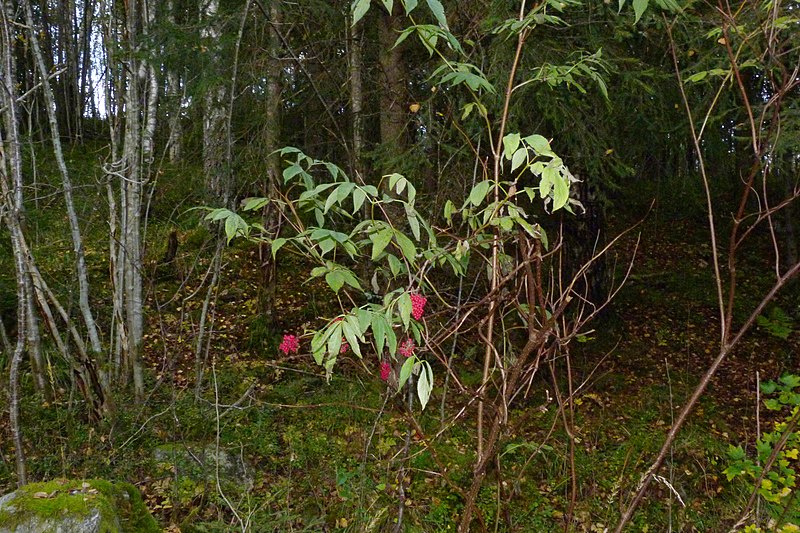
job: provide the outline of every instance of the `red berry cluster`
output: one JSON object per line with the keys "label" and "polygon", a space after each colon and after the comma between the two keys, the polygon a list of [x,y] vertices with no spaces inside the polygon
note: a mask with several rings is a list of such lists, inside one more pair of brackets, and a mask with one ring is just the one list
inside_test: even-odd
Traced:
{"label": "red berry cluster", "polygon": [[416,293],[412,293],[410,297],[411,297],[412,307],[412,315],[414,319],[418,321],[422,318],[427,301],[426,297],[420,294]]}
{"label": "red berry cluster", "polygon": [[283,339],[279,346],[279,350],[288,355],[290,353],[298,353],[300,345],[298,338],[294,335],[286,334]]}
{"label": "red berry cluster", "polygon": [[409,338],[402,343],[398,349],[398,353],[403,356],[407,358],[413,355],[416,347],[413,339]]}

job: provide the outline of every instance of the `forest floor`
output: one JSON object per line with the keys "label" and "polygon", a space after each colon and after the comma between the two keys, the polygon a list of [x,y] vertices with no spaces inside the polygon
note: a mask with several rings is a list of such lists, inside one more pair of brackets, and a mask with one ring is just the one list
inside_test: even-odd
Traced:
{"label": "forest floor", "polygon": [[[469,411],[455,423],[441,424],[463,407],[466,398],[450,389],[444,404],[441,368],[429,408],[419,418],[422,431],[411,431],[401,400],[378,377],[378,362],[343,356],[330,382],[307,353],[286,357],[276,349],[282,333],[299,333],[338,313],[325,286],[317,281],[306,282],[307,268],[290,260],[280,265],[277,327],[271,329],[259,315],[258,249],[241,243],[225,251],[218,289],[209,298],[211,333],[197,350],[198,317],[206,299],[211,250],[203,227],[180,231],[181,253],[173,266],[157,266],[160,251],[154,246],[149,266],[148,325],[145,353],[152,391],[143,406],[120,400],[115,421],[96,429],[82,418],[79,402],[73,398],[48,403],[28,390],[22,409],[26,448],[31,479],[107,477],[137,484],[151,512],[169,531],[230,531],[249,525],[253,531],[370,531],[390,528],[402,504],[404,531],[452,531],[463,502],[440,475],[444,465],[450,481],[467,486],[474,457],[474,413]],[[710,253],[703,221],[659,221],[654,216],[645,221],[631,278],[583,344],[573,350],[573,378],[575,386],[575,464],[578,492],[572,530],[601,532],[615,523],[630,491],[654,457],[674,417],[718,351],[718,321]],[[736,519],[748,492],[743,484],[726,480],[728,445],[753,447],[758,431],[770,430],[771,417],[758,406],[756,384],[800,369],[800,337],[795,330],[784,340],[757,326],[720,369],[711,386],[676,443],[660,483],[653,486],[631,529],[638,531],[719,531]],[[570,478],[568,440],[553,398],[552,379],[544,368],[532,383],[529,395],[509,411],[509,431],[498,460],[486,479],[477,504],[491,531],[552,531],[563,529],[569,506]],[[770,282],[768,250],[745,250],[743,272],[767,273],[741,276],[739,322]],[[474,385],[481,378],[476,339],[462,338],[454,359],[461,382]],[[12,489],[13,451],[4,417],[0,443],[0,490]],[[242,465],[228,473],[203,459],[207,447],[226,449],[230,462]],[[181,449],[197,460],[192,467],[165,459],[164,449]],[[783,295],[774,306],[797,316],[797,301]],[[619,271],[635,246],[633,236],[621,243]],[[164,241],[167,230],[153,227],[152,242]],[[205,380],[198,394],[195,389],[198,364]]]}

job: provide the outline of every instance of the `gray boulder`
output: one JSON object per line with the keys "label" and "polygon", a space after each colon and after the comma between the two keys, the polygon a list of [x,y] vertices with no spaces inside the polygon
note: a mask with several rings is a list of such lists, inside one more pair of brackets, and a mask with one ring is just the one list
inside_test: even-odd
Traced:
{"label": "gray boulder", "polygon": [[114,483],[102,480],[61,480],[40,483],[33,483],[0,497],[0,533],[94,533],[159,532],[160,528],[146,508],[137,489],[128,483]]}
{"label": "gray boulder", "polygon": [[253,475],[254,470],[251,464],[240,455],[234,454],[222,448],[216,450],[214,445],[172,444],[158,446],[154,451],[154,460],[161,465],[167,466],[179,476],[189,478],[199,482],[214,482],[218,471],[221,482],[226,485],[234,486],[246,490],[251,490],[254,482]]}

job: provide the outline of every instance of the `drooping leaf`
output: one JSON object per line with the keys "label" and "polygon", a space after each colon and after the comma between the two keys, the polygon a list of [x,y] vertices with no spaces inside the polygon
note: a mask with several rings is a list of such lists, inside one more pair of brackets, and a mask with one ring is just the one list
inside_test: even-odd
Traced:
{"label": "drooping leaf", "polygon": [[534,134],[524,138],[524,141],[534,149],[538,154],[543,155],[552,155],[553,153],[549,142],[546,138],[541,135]]}
{"label": "drooping leaf", "polygon": [[439,0],[427,0],[427,3],[430,9],[440,26],[445,29],[448,29],[448,26],[443,6]]}
{"label": "drooping leaf", "polygon": [[643,14],[646,10],[648,6],[649,0],[633,0],[632,4],[634,9],[635,15],[635,23],[637,23]]}
{"label": "drooping leaf", "polygon": [[482,203],[487,195],[492,184],[491,180],[484,180],[475,185],[471,191],[468,200],[468,202],[477,207]]}
{"label": "drooping leaf", "polygon": [[412,373],[414,366],[417,362],[416,356],[411,356],[405,360],[401,368],[399,376],[398,385],[398,390],[402,390],[405,385],[410,377]]}
{"label": "drooping leaf", "polygon": [[389,227],[384,227],[378,231],[371,234],[370,239],[373,244],[371,258],[374,262],[380,255],[392,239],[393,230]]}
{"label": "drooping leaf", "polygon": [[514,153],[512,157],[512,161],[511,170],[513,172],[523,164],[527,159],[527,149],[523,147],[518,149]]}
{"label": "drooping leaf", "polygon": [[415,264],[416,260],[417,249],[413,242],[403,233],[398,230],[394,230],[394,236],[406,261],[411,264]]}
{"label": "drooping leaf", "polygon": [[325,275],[325,279],[330,288],[336,293],[342,288],[345,282],[345,278],[341,271],[337,270],[332,270]]}
{"label": "drooping leaf", "polygon": [[560,209],[569,203],[569,184],[567,178],[559,174],[558,174],[554,181],[553,211]]}
{"label": "drooping leaf", "polygon": [[417,389],[418,397],[420,401],[422,410],[424,410],[430,398],[431,393],[433,389],[433,373],[430,364],[426,361],[421,361],[422,368],[417,383]]}
{"label": "drooping leaf", "polygon": [[379,357],[382,355],[386,340],[386,332],[389,327],[384,316],[375,312],[372,317],[371,327],[376,347],[376,351]]}
{"label": "drooping leaf", "polygon": [[272,241],[271,246],[271,252],[274,260],[274,257],[275,259],[277,253],[283,245],[287,242],[287,238],[277,238]]}
{"label": "drooping leaf", "polygon": [[504,156],[506,160],[510,160],[513,156],[519,146],[521,138],[519,133],[510,133],[503,138],[503,142]]}
{"label": "drooping leaf", "polygon": [[369,9],[371,0],[354,0],[352,4],[352,18],[353,20],[352,25],[355,26],[367,12]]}
{"label": "drooping leaf", "polygon": [[366,198],[367,194],[363,189],[359,187],[354,190],[353,195],[353,214],[355,214],[362,206]]}
{"label": "drooping leaf", "polygon": [[415,239],[419,241],[421,236],[420,233],[420,226],[418,218],[416,213],[414,209],[406,205],[406,215],[410,228]]}
{"label": "drooping leaf", "polygon": [[342,330],[345,338],[353,352],[360,358],[362,357],[360,349],[360,341],[357,329],[357,323],[355,327],[350,319],[357,321],[357,317],[349,316],[343,321]]}
{"label": "drooping leaf", "polygon": [[283,175],[284,183],[286,183],[296,176],[296,175],[300,174],[304,172],[303,168],[298,164],[293,164],[288,167],[283,171]]}
{"label": "drooping leaf", "polygon": [[400,296],[398,300],[398,309],[400,316],[405,328],[408,328],[410,321],[412,311],[413,307],[410,295],[408,292],[404,291]]}
{"label": "drooping leaf", "polygon": [[243,203],[243,210],[246,211],[258,210],[270,203],[271,200],[269,198],[257,197],[252,197],[244,200]]}

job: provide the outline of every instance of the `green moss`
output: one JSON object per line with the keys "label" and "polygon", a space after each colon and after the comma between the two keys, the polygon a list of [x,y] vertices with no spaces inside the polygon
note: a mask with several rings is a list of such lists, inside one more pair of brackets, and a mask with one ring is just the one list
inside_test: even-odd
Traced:
{"label": "green moss", "polygon": [[[27,523],[33,516],[42,522],[67,518],[82,519],[89,517],[94,510],[98,510],[101,518],[99,530],[104,533],[127,532],[159,532],[160,528],[145,506],[138,490],[132,485],[120,482],[114,483],[104,480],[94,479],[85,481],[61,479],[47,482],[29,484],[17,490],[15,498],[10,502],[16,512],[0,510],[0,523],[13,528],[13,525]],[[41,493],[48,497],[35,497]]]}

